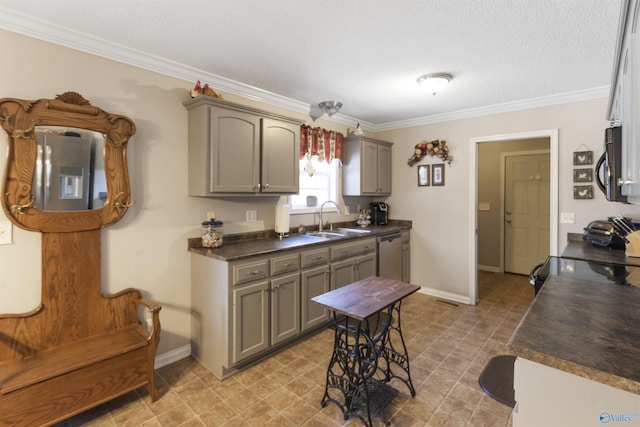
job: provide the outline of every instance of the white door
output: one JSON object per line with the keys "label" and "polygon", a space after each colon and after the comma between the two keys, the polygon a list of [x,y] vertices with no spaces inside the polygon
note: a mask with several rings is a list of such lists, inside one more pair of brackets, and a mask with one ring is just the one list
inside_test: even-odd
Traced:
{"label": "white door", "polygon": [[550,167],[549,154],[533,154],[531,155],[517,155],[505,157],[504,234],[505,238],[504,247],[505,272],[520,274],[528,274],[533,266],[544,261],[549,254],[550,240]]}

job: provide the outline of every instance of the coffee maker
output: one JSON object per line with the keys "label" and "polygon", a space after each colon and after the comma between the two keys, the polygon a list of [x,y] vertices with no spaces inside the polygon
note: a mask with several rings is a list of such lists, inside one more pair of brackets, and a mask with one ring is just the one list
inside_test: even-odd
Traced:
{"label": "coffee maker", "polygon": [[371,214],[371,218],[372,224],[377,225],[385,225],[388,223],[388,219],[389,207],[387,203],[381,202],[371,202],[370,205]]}

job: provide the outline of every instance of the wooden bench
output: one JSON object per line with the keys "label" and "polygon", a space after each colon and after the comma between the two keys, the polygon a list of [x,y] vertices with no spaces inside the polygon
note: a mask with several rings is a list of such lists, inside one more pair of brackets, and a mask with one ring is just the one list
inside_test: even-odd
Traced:
{"label": "wooden bench", "polygon": [[[154,379],[154,361],[160,334],[159,312],[160,306],[143,300],[138,290],[128,289],[107,297],[99,292],[100,255],[94,256],[96,242],[99,248],[100,230],[75,233],[43,233],[43,242],[48,252],[63,248],[67,251],[84,254],[82,263],[57,256],[43,260],[43,304],[31,313],[0,316],[0,426],[40,426],[53,424],[143,386],[147,386],[151,401],[159,399]],[[138,321],[139,311],[144,312],[144,322]],[[144,324],[149,322],[149,331]]]}
{"label": "wooden bench", "polygon": [[[101,280],[101,230],[120,220],[132,205],[126,154],[127,141],[135,132],[135,124],[128,118],[103,111],[75,92],[65,92],[54,99],[24,100],[9,98],[0,99],[0,124],[9,137],[5,174],[0,200],[5,215],[18,227],[42,234],[42,293],[40,306],[28,313],[0,315],[0,426],[45,426],[53,424],[145,385],[153,402],[159,398],[154,379],[154,361],[160,335],[159,306],[143,300],[140,290],[127,289],[110,296],[103,295]],[[34,176],[38,176],[38,133],[58,133],[61,127],[74,134],[84,134],[102,145],[102,162],[108,192],[102,207],[88,205],[79,210],[65,204],[65,209],[50,210],[35,206],[37,198],[32,190]],[[88,139],[78,138],[73,144],[86,145]],[[15,269],[29,269],[30,263],[26,261]],[[17,293],[22,283],[10,283]]]}

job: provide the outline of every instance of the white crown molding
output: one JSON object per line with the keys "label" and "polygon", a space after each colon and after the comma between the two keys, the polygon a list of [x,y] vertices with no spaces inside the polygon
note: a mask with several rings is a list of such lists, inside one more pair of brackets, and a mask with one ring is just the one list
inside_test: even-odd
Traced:
{"label": "white crown molding", "polygon": [[577,102],[600,98],[608,98],[610,90],[609,86],[604,86],[596,88],[580,91],[571,92],[522,100],[447,113],[394,122],[378,125],[374,125],[374,131],[378,132],[382,131],[406,128],[443,122],[477,117],[543,107],[568,103]]}
{"label": "white crown molding", "polygon": [[[198,80],[206,81],[220,91],[229,93],[309,115],[311,105],[214,74],[178,63],[99,38],[75,31],[68,28],[20,14],[0,6],[0,28],[98,56],[191,82]],[[329,121],[349,126],[359,123],[363,130],[377,132],[398,129],[495,114],[579,101],[609,96],[610,88],[606,86],[582,91],[542,97],[452,112],[381,124],[374,124],[338,113],[331,117],[323,117]]]}

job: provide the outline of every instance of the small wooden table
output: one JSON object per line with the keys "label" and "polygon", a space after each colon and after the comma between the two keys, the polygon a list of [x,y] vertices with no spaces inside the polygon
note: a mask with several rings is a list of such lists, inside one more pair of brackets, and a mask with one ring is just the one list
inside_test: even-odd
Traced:
{"label": "small wooden table", "polygon": [[[334,348],[327,372],[325,392],[321,402],[323,408],[330,402],[335,403],[342,410],[345,420],[354,415],[363,421],[365,425],[372,426],[371,415],[380,417],[387,424],[383,410],[399,392],[388,385],[393,378],[397,378],[406,384],[412,396],[416,394],[411,379],[408,354],[401,331],[400,310],[402,299],[419,290],[419,286],[373,276],[315,297],[310,299],[331,309],[335,327]],[[394,372],[391,367],[401,368]]]}

